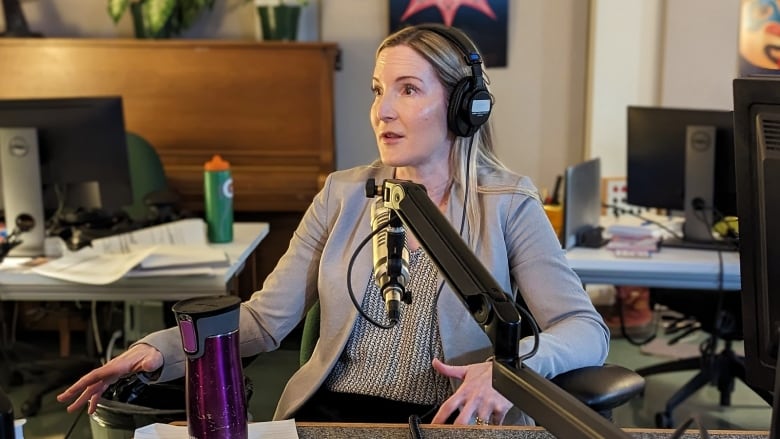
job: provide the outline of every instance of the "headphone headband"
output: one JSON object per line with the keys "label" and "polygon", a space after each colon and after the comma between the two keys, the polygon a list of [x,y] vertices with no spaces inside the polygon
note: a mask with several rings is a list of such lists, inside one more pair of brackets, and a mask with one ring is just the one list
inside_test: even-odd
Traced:
{"label": "headphone headband", "polygon": [[460,49],[467,64],[471,66],[477,63],[481,64],[482,62],[481,56],[475,45],[468,39],[464,33],[456,28],[447,27],[443,25],[432,23],[416,25],[416,29],[424,30],[428,30],[437,34],[443,37]]}

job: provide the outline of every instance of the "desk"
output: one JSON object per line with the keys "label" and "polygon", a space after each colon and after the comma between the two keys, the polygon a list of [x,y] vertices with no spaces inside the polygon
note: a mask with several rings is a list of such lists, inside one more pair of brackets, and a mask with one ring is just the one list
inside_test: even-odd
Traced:
{"label": "desk", "polygon": [[603,247],[597,249],[576,247],[565,252],[571,268],[577,273],[584,284],[608,284],[670,288],[739,290],[741,286],[739,256],[738,252],[720,252],[722,263],[717,251],[674,248],[663,248],[649,258],[637,258],[615,257],[613,252]]}
{"label": "desk", "polygon": [[269,231],[269,223],[235,223],[234,228],[234,240],[230,243],[210,245],[214,248],[223,249],[228,256],[230,265],[221,269],[214,275],[137,278],[126,278],[107,285],[86,285],[54,279],[29,272],[9,271],[0,271],[0,300],[33,301],[72,301],[76,300],[95,301],[128,301],[151,300],[174,301],[199,296],[223,295],[230,292],[232,283],[244,267],[245,263],[252,258],[256,248]]}
{"label": "desk", "polygon": [[[296,424],[299,439],[344,439],[348,438],[405,439],[410,437],[408,424],[355,424],[333,423],[314,423],[300,422]],[[539,439],[553,439],[553,435],[538,427],[494,426],[487,427],[483,426],[421,425],[422,434],[425,439],[448,439],[453,437],[478,439],[491,438],[502,439],[506,438]],[[768,432],[760,431],[721,431],[709,431],[711,437],[721,439],[764,439],[768,438]],[[624,429],[632,438],[651,439],[671,438],[674,430],[647,429]],[[700,438],[699,431],[691,431],[680,437],[687,439]]]}

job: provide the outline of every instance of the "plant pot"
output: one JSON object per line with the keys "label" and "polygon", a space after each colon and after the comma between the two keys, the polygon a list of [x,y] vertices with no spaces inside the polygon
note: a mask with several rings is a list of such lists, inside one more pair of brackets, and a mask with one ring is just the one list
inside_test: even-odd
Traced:
{"label": "plant pot", "polygon": [[260,33],[263,40],[274,40],[293,41],[297,40],[298,25],[301,7],[292,5],[280,5],[276,6],[257,6],[258,14],[260,22]]}

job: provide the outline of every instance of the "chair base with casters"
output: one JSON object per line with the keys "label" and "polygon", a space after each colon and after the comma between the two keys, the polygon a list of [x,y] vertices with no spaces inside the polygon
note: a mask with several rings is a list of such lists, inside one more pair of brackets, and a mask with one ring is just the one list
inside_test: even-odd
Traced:
{"label": "chair base with casters", "polygon": [[[772,395],[768,392],[751,386],[745,382],[746,371],[743,358],[735,353],[732,347],[732,341],[742,339],[741,297],[739,291],[723,291],[660,289],[651,289],[651,300],[699,322],[700,328],[709,334],[709,338],[701,345],[701,356],[666,362],[638,369],[637,373],[644,377],[662,373],[681,371],[699,371],[667,400],[663,411],[656,413],[655,419],[657,428],[670,428],[674,426],[673,411],[681,404],[699,390],[709,384],[717,387],[719,391],[719,402],[721,406],[729,406],[737,378],[744,383],[769,404],[772,405]],[[721,352],[716,351],[719,340],[723,340],[724,348]]]}
{"label": "chair base with casters", "polygon": [[21,385],[26,385],[26,398],[21,404],[18,411],[22,416],[27,417],[37,414],[41,407],[43,397],[50,392],[66,384],[71,383],[98,365],[98,361],[83,355],[71,355],[67,357],[48,358],[48,352],[43,352],[36,346],[31,346],[24,343],[11,343],[0,348],[0,387],[8,388]]}
{"label": "chair base with casters", "polygon": [[717,386],[720,394],[720,405],[725,407],[731,405],[731,395],[734,390],[736,378],[744,383],[769,404],[772,405],[772,396],[769,392],[755,388],[745,382],[745,370],[744,359],[736,354],[732,349],[730,340],[726,340],[724,350],[717,354],[683,359],[659,364],[637,369],[636,373],[644,377],[661,373],[681,371],[698,370],[699,372],[671,396],[667,401],[663,411],[656,413],[655,420],[657,428],[674,428],[673,415],[674,409],[699,390],[709,384]]}
{"label": "chair base with casters", "polygon": [[[620,366],[610,364],[602,366],[594,366],[577,369],[556,376],[551,381],[569,393],[587,406],[596,411],[606,418],[612,420],[612,410],[641,394],[644,389],[645,381],[643,377],[631,370]],[[320,306],[318,301],[308,312],[305,320],[301,339],[300,364],[306,363],[311,356],[319,337],[320,317]]]}
{"label": "chair base with casters", "polygon": [[25,417],[35,416],[41,408],[43,397],[50,392],[59,388],[66,384],[74,382],[80,377],[99,365],[95,360],[73,356],[73,357],[48,360],[40,360],[11,368],[11,374],[10,385],[28,384],[28,396],[22,403],[19,409],[20,414]]}

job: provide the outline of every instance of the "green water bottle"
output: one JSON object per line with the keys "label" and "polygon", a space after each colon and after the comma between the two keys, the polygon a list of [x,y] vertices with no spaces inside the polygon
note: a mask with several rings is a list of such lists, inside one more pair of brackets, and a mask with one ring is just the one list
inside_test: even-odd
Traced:
{"label": "green water bottle", "polygon": [[224,243],[233,241],[233,183],[229,163],[217,154],[209,161],[204,164],[205,217],[207,225],[207,233],[209,241],[215,243]]}

